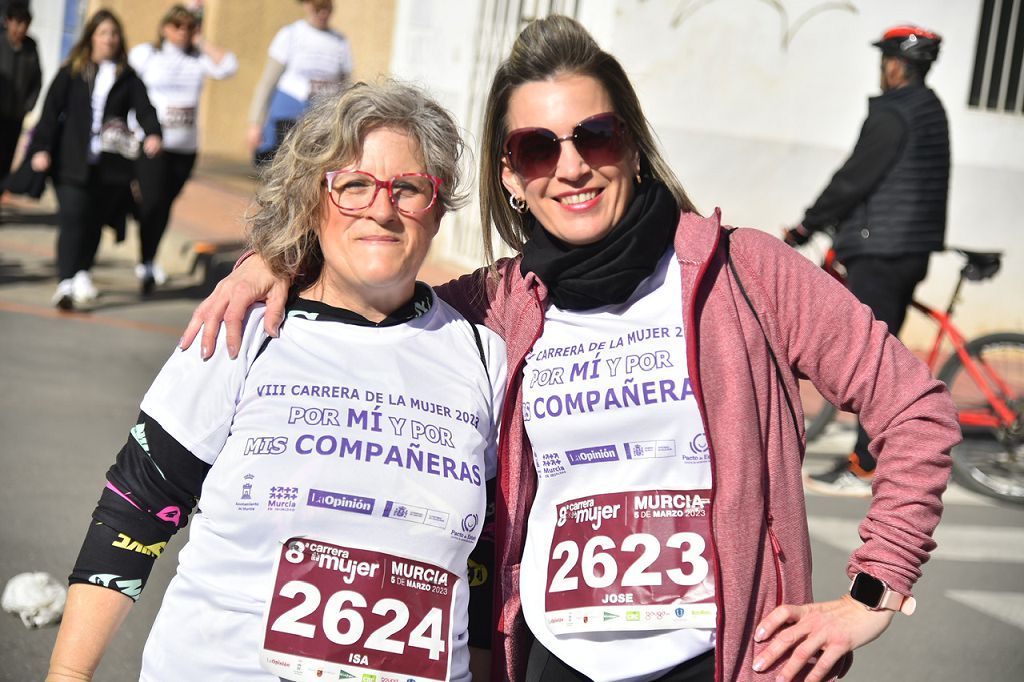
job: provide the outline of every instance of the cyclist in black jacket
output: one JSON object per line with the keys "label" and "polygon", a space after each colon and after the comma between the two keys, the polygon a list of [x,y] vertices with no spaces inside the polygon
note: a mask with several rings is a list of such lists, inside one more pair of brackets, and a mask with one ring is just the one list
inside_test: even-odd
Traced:
{"label": "cyclist in black jacket", "polygon": [[[875,46],[881,49],[881,95],[870,99],[868,115],[852,153],[798,225],[786,231],[785,240],[793,246],[804,244],[817,229],[836,229],[835,245],[837,258],[845,267],[851,291],[898,335],[915,288],[926,276],[930,252],[944,249],[950,157],[948,126],[944,108],[935,93],[924,84],[926,74],[938,55],[941,36],[920,27],[905,25],[889,29]],[[829,471],[804,478],[809,490],[849,496],[869,496],[875,461],[868,447],[869,437],[860,426],[854,452]]]}

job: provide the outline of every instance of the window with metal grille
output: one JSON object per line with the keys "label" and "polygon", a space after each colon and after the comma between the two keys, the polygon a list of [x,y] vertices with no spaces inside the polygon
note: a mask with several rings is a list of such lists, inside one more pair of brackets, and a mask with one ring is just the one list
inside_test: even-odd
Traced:
{"label": "window with metal grille", "polygon": [[1024,57],[1024,0],[983,0],[968,105],[974,108],[1020,113],[1024,112],[1024,80],[1022,72],[1022,61]]}

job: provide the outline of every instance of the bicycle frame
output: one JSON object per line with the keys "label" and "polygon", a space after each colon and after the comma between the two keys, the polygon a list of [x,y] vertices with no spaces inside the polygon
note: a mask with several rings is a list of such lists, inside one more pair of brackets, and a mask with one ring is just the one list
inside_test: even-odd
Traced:
{"label": "bicycle frame", "polygon": [[[978,387],[995,414],[985,410],[959,410],[959,423],[964,426],[994,428],[1010,428],[1017,417],[997,391],[1004,395],[1010,395],[1011,391],[1009,384],[981,358],[974,358],[966,351],[967,340],[951,320],[964,279],[962,272],[945,312],[934,309],[916,300],[911,300],[911,307],[929,318],[938,325],[936,337],[925,362],[934,376],[936,371],[944,338],[948,337],[965,370]],[[845,275],[837,269],[834,249],[828,248],[821,267],[836,279],[845,283]],[[1018,396],[1009,396],[1014,400]]]}
{"label": "bicycle frame", "polygon": [[959,421],[963,426],[985,427],[990,428],[1009,427],[1015,422],[1015,414],[1001,397],[992,388],[993,386],[1004,395],[1010,394],[1010,386],[981,358],[974,358],[966,350],[967,341],[951,319],[953,306],[959,291],[959,282],[947,312],[937,311],[915,300],[911,302],[911,307],[932,319],[939,327],[935,340],[926,360],[928,366],[934,375],[944,337],[948,337],[955,351],[960,358],[964,369],[978,387],[995,414],[979,410],[959,410]]}

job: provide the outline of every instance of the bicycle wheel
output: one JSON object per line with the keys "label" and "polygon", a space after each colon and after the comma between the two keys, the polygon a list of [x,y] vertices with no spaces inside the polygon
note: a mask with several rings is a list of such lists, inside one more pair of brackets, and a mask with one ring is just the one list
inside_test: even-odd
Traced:
{"label": "bicycle wheel", "polygon": [[[986,366],[995,374],[999,381],[988,381],[990,388],[1004,400],[1010,401],[1024,398],[1024,334],[1004,332],[982,336],[967,343],[965,349],[979,367]],[[954,354],[945,362],[937,377],[947,385],[959,412],[962,426],[966,433],[973,435],[983,433],[991,429],[972,422],[984,421],[985,417],[994,417],[995,413],[979,386],[965,369],[959,355]]]}
{"label": "bicycle wheel", "polygon": [[1021,442],[1003,442],[995,437],[983,435],[969,435],[952,450],[954,480],[965,487],[993,498],[1024,505],[1024,455],[1021,451]]}
{"label": "bicycle wheel", "polygon": [[1013,425],[983,426],[985,420],[995,422],[996,414],[978,385],[966,370],[958,354],[951,356],[939,373],[939,379],[947,384],[958,410],[965,440],[953,450],[953,478],[966,487],[998,499],[1024,504],[1024,413],[1024,333],[995,333],[970,341],[965,349],[984,375],[987,367],[998,380],[986,380],[991,390],[1004,400],[1016,416]]}

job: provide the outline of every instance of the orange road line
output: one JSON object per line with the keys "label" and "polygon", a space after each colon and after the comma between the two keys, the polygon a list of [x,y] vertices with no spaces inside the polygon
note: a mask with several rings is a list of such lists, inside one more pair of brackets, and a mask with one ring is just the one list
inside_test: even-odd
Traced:
{"label": "orange road line", "polygon": [[30,315],[43,318],[58,319],[123,329],[127,329],[180,337],[184,328],[123,319],[101,314],[84,312],[62,311],[56,309],[22,304],[0,300],[0,311]]}

